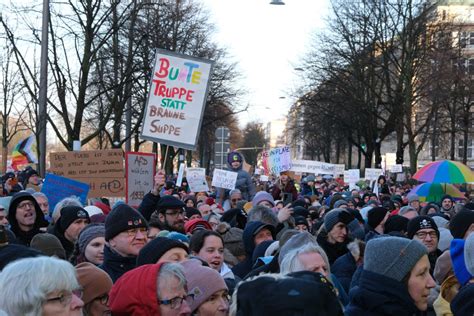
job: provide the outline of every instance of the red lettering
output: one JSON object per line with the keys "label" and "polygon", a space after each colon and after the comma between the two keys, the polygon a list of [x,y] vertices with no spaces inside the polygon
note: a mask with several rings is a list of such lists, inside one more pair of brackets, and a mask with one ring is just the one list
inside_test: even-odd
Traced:
{"label": "red lettering", "polygon": [[159,59],[160,63],[160,67],[157,73],[156,71],[154,75],[160,78],[164,78],[168,76],[169,71],[168,71],[170,64],[169,60],[165,58],[161,58]]}

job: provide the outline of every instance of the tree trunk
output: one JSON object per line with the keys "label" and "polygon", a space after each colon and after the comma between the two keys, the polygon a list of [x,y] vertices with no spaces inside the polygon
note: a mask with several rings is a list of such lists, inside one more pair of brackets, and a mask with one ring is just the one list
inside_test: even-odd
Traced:
{"label": "tree trunk", "polygon": [[417,159],[418,155],[416,151],[416,144],[414,139],[413,138],[409,140],[409,147],[410,165],[410,173],[413,175],[417,170]]}
{"label": "tree trunk", "polygon": [[352,167],[352,144],[349,140],[348,142],[348,156],[347,165],[348,169],[351,169]]}
{"label": "tree trunk", "polygon": [[456,135],[455,122],[453,123],[452,121],[451,125],[450,138],[450,158],[451,160],[455,160],[456,142]]}
{"label": "tree trunk", "polygon": [[374,167],[377,168],[381,168],[382,159],[381,152],[381,143],[376,141],[374,150],[375,162]]}
{"label": "tree trunk", "polygon": [[436,154],[437,136],[437,131],[438,117],[438,113],[437,111],[435,112],[434,121],[432,134],[431,145],[431,160],[434,161],[436,160]]}

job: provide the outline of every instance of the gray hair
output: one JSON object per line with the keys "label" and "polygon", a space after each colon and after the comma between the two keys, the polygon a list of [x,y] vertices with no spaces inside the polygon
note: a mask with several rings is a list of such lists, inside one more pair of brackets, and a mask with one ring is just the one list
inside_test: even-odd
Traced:
{"label": "gray hair", "polygon": [[[42,256],[42,257],[20,259],[7,265],[0,274],[0,306],[9,316],[34,316],[41,315],[42,306],[48,294],[57,291],[72,291],[79,288],[74,267],[67,261],[51,257]],[[54,277],[51,276],[54,272]]]}
{"label": "gray hair", "polygon": [[256,221],[260,221],[266,224],[273,225],[271,226],[277,227],[279,223],[277,216],[271,209],[265,206],[261,205],[257,205],[257,206],[251,208],[248,214],[248,218],[247,221],[249,222]]}
{"label": "gray hair", "polygon": [[415,211],[416,213],[416,209],[410,206],[405,206],[401,208],[398,215],[402,216],[407,213],[411,211]]}
{"label": "gray hair", "polygon": [[82,203],[80,202],[79,197],[75,196],[71,196],[65,198],[61,200],[56,204],[52,213],[53,224],[54,223],[60,218],[61,214],[61,209],[67,206],[76,206],[83,207]]}
{"label": "gray hair", "polygon": [[326,265],[328,273],[328,279],[330,279],[330,266],[328,258],[324,250],[320,246],[315,243],[308,243],[302,247],[293,250],[286,254],[283,259],[280,265],[280,273],[285,275],[293,272],[304,271],[306,270],[305,266],[304,266],[299,257],[300,254],[313,253],[318,253],[322,258]]}
{"label": "gray hair", "polygon": [[31,194],[33,195],[32,196],[36,198],[37,197],[44,198],[48,200],[49,200],[47,196],[44,193],[40,192],[35,192]]}
{"label": "gray hair", "polygon": [[187,285],[186,279],[182,265],[175,263],[164,263],[160,268],[157,281],[157,295],[159,299],[163,299],[162,296],[162,292],[163,288],[169,286],[169,282],[173,280],[173,279],[177,279],[179,283],[179,287],[186,289]]}

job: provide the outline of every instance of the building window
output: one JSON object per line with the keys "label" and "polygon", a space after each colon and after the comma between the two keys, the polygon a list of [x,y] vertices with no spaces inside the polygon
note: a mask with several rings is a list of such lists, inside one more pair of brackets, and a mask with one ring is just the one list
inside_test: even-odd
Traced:
{"label": "building window", "polygon": [[[474,143],[472,139],[469,139],[468,141],[467,154],[467,158],[470,159],[474,156],[473,155]],[[461,159],[463,157],[464,149],[464,139],[462,138],[461,137],[458,141],[458,155]]]}

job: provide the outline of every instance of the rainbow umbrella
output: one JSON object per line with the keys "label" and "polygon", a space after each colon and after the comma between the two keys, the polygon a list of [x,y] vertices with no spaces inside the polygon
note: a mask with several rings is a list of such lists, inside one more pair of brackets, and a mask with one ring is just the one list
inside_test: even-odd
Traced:
{"label": "rainbow umbrella", "polygon": [[440,202],[442,197],[447,194],[451,195],[454,199],[461,199],[466,197],[458,188],[451,184],[431,183],[424,183],[419,185],[418,185],[410,191],[409,195],[415,194],[419,197],[422,202],[428,201],[429,202]]}
{"label": "rainbow umbrella", "polygon": [[414,174],[413,178],[419,181],[425,182],[438,183],[463,183],[474,182],[474,174],[470,168],[463,164],[459,162],[448,160],[442,160],[429,163],[422,168]]}

